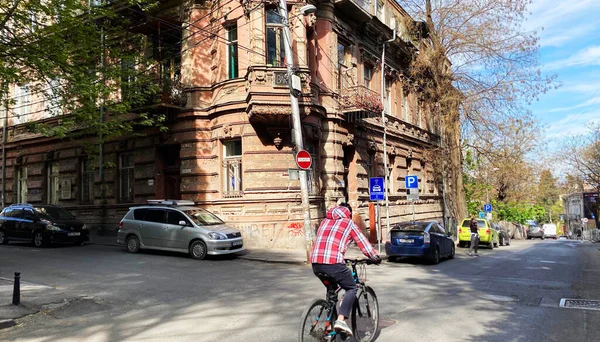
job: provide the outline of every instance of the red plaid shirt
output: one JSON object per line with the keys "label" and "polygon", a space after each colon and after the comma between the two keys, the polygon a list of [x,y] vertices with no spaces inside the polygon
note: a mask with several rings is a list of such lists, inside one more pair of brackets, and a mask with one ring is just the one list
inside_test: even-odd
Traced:
{"label": "red plaid shirt", "polygon": [[316,238],[311,255],[311,263],[328,264],[344,263],[344,255],[352,241],[356,242],[364,255],[370,258],[374,258],[378,255],[367,239],[356,225],[352,221],[350,217],[350,211],[345,207],[338,206],[331,209],[327,212],[326,219],[323,220],[317,232]]}

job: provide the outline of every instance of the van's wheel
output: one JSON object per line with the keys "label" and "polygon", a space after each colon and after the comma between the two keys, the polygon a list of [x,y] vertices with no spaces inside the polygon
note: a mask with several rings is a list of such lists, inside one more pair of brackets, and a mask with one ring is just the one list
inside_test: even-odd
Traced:
{"label": "van's wheel", "polygon": [[126,243],[126,248],[127,252],[132,253],[136,253],[139,251],[140,247],[140,242],[138,238],[134,235],[129,235],[131,236],[128,236],[125,243]]}
{"label": "van's wheel", "polygon": [[204,259],[206,257],[207,253],[207,247],[203,240],[197,240],[193,242],[192,242],[189,248],[189,253],[192,258],[198,260]]}

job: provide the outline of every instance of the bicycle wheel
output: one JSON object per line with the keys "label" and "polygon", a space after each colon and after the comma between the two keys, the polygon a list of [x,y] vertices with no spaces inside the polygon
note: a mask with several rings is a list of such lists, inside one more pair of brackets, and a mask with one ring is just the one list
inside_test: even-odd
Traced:
{"label": "bicycle wheel", "polygon": [[372,288],[366,286],[358,289],[357,298],[353,307],[352,314],[352,331],[353,329],[355,339],[359,342],[372,342],[378,330],[379,320],[379,308],[377,298]]}
{"label": "bicycle wheel", "polygon": [[328,328],[331,329],[327,320],[329,305],[325,300],[320,299],[314,301],[304,312],[302,316],[302,321],[298,337],[298,342],[323,342],[328,341]]}

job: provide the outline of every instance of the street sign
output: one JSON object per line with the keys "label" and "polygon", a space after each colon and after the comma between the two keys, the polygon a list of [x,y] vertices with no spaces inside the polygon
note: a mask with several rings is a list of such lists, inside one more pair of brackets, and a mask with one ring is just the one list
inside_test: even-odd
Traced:
{"label": "street sign", "polygon": [[420,200],[419,199],[419,194],[407,194],[407,200],[412,202]]}
{"label": "street sign", "polygon": [[309,170],[312,164],[312,159],[310,153],[305,150],[300,150],[296,155],[296,162],[299,168],[303,170]]}
{"label": "street sign", "polygon": [[479,218],[480,218],[484,219],[485,217],[485,212],[479,212]]}
{"label": "street sign", "polygon": [[385,200],[384,178],[382,177],[373,177],[369,178],[369,188],[370,200],[373,201]]}
{"label": "street sign", "polygon": [[484,212],[491,212],[492,210],[493,209],[491,204],[484,204]]}
{"label": "street sign", "polygon": [[406,176],[405,181],[405,185],[407,189],[412,188],[418,188],[418,176]]}

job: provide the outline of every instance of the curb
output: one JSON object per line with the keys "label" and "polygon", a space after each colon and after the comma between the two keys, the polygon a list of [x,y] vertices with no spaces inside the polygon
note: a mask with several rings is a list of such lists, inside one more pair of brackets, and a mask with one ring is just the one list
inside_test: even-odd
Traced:
{"label": "curb", "polygon": [[0,330],[12,327],[18,324],[12,319],[6,319],[4,320],[0,320]]}
{"label": "curb", "polygon": [[299,265],[306,265],[306,261],[286,260],[276,260],[258,257],[244,256],[238,256],[239,259],[242,259],[252,261],[256,261],[266,263],[286,264]]}

